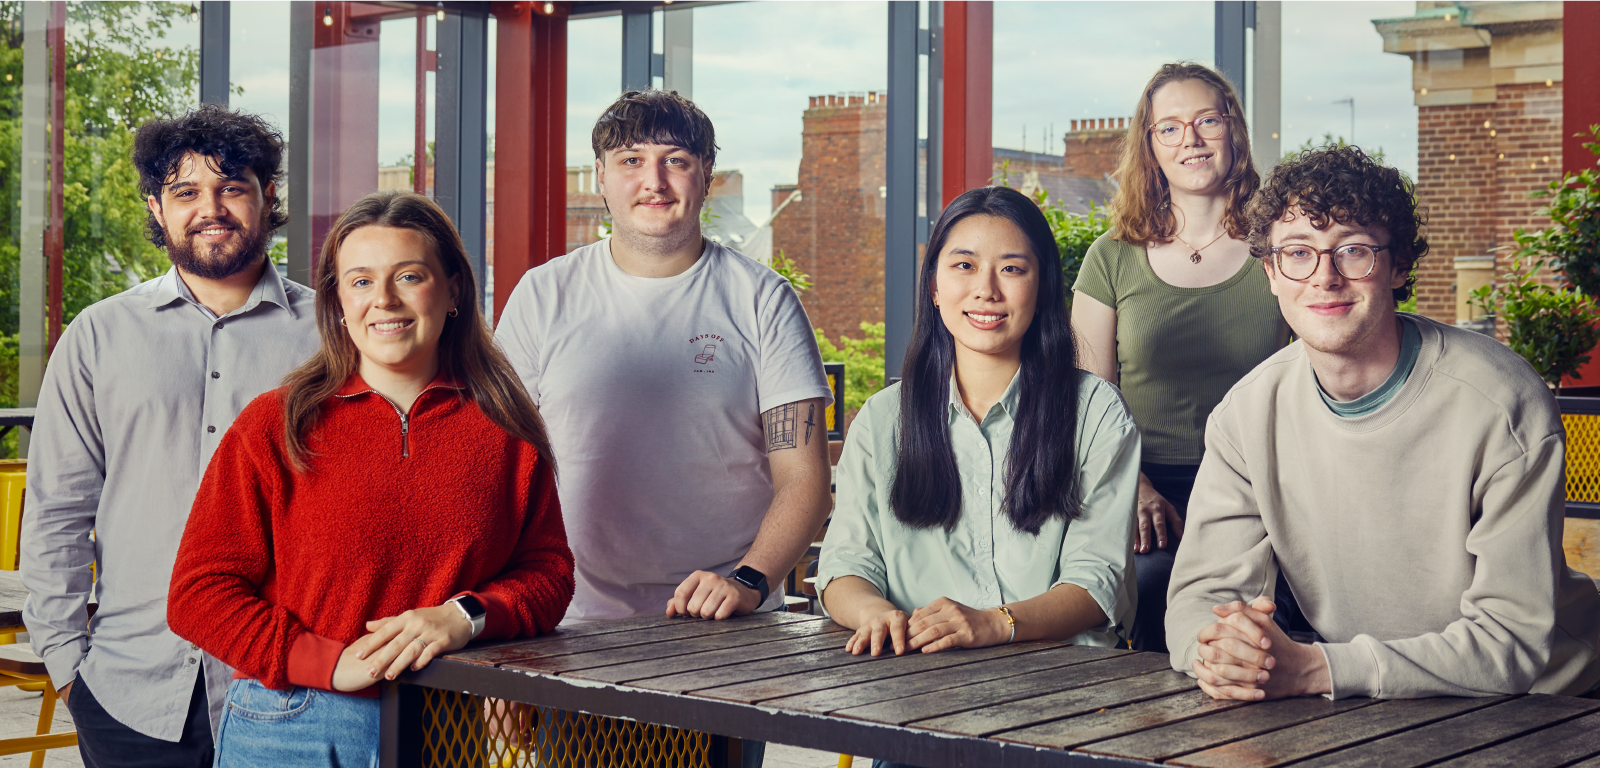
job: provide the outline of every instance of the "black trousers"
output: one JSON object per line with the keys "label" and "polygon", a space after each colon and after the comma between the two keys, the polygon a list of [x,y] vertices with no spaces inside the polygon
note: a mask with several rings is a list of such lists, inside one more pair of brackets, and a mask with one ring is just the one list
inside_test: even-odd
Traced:
{"label": "black trousers", "polygon": [[81,757],[86,768],[211,768],[214,756],[214,741],[210,723],[203,671],[197,678],[180,741],[170,742],[145,735],[126,726],[105,711],[81,676],[74,680],[67,703],[75,724]]}
{"label": "black trousers", "polygon": [[[1135,554],[1138,601],[1135,623],[1130,636],[1131,645],[1135,650],[1167,653],[1168,649],[1165,636],[1164,618],[1167,593],[1176,552],[1181,541],[1171,536],[1169,527],[1168,547],[1164,550],[1152,548],[1151,553]],[[1198,470],[1198,465],[1169,465],[1142,463],[1141,469],[1156,490],[1173,505],[1181,519],[1187,520],[1187,510]],[[1304,642],[1315,638],[1315,633],[1301,612],[1280,567],[1276,583],[1274,621],[1293,638]]]}

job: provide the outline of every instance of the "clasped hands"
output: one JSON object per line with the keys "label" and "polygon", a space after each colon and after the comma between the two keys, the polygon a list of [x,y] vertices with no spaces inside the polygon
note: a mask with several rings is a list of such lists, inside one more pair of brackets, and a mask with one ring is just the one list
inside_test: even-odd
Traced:
{"label": "clasped hands", "polygon": [[1293,642],[1274,622],[1271,615],[1277,608],[1271,600],[1261,596],[1248,605],[1237,600],[1211,609],[1219,620],[1198,632],[1198,659],[1191,664],[1202,691],[1214,698],[1253,701],[1331,692],[1331,682],[1324,654],[1314,646]]}
{"label": "clasped hands", "polygon": [[982,610],[971,608],[944,596],[908,615],[900,610],[886,610],[868,617],[857,629],[846,645],[846,650],[855,655],[867,652],[874,656],[891,647],[897,656],[909,650],[919,650],[926,654],[955,647],[976,648],[1004,644],[1012,637],[1011,625],[1000,611],[994,609]]}
{"label": "clasped hands", "polygon": [[365,623],[368,633],[345,648],[335,668],[332,682],[334,690],[344,692],[358,691],[376,683],[380,676],[391,680],[406,669],[420,670],[439,654],[457,650],[465,646],[472,636],[472,624],[458,608],[450,604],[414,609],[393,617],[387,617]]}

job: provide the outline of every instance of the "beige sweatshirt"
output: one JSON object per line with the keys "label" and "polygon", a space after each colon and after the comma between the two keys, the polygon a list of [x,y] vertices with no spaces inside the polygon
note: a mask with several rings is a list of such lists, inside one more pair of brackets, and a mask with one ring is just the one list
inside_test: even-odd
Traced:
{"label": "beige sweatshirt", "polygon": [[1588,578],[1566,567],[1561,542],[1564,511],[1564,432],[1555,400],[1528,364],[1494,339],[1411,315],[1402,315],[1419,326],[1423,345],[1412,374],[1390,402],[1367,416],[1342,420],[1323,403],[1302,343],[1292,344],[1264,362],[1232,388],[1208,419],[1206,446],[1169,588],[1166,628],[1174,668],[1188,673],[1197,653],[1197,633],[1215,620],[1212,605],[1272,594],[1279,567],[1323,643],[1335,698],[1362,696],[1387,698],[1518,693],[1583,693],[1600,679],[1595,647],[1600,637],[1600,594]]}

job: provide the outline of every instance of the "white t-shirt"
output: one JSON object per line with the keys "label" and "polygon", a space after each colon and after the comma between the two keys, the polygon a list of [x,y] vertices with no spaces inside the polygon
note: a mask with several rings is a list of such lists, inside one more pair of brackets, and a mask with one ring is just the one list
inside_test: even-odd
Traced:
{"label": "white t-shirt", "polygon": [[[576,559],[576,592],[565,621],[585,621],[663,612],[676,587],[695,569],[729,574],[749,549],[774,495],[761,413],[789,402],[831,397],[809,319],[788,282],[770,268],[719,244],[707,243],[700,259],[684,273],[668,278],[641,278],[624,273],[614,262],[606,239],[529,270],[511,293],[495,334],[547,424],[558,469],[558,487],[568,539]],[[766,608],[782,601],[775,583]]]}

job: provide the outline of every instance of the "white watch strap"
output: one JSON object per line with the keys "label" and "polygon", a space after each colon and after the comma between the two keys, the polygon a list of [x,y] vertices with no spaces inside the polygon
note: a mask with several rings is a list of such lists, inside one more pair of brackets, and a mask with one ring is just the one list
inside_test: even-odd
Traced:
{"label": "white watch strap", "polygon": [[472,627],[472,633],[469,640],[474,639],[483,631],[486,621],[486,615],[474,618],[466,608],[461,603],[459,598],[453,598],[446,602],[454,606],[470,623]]}

